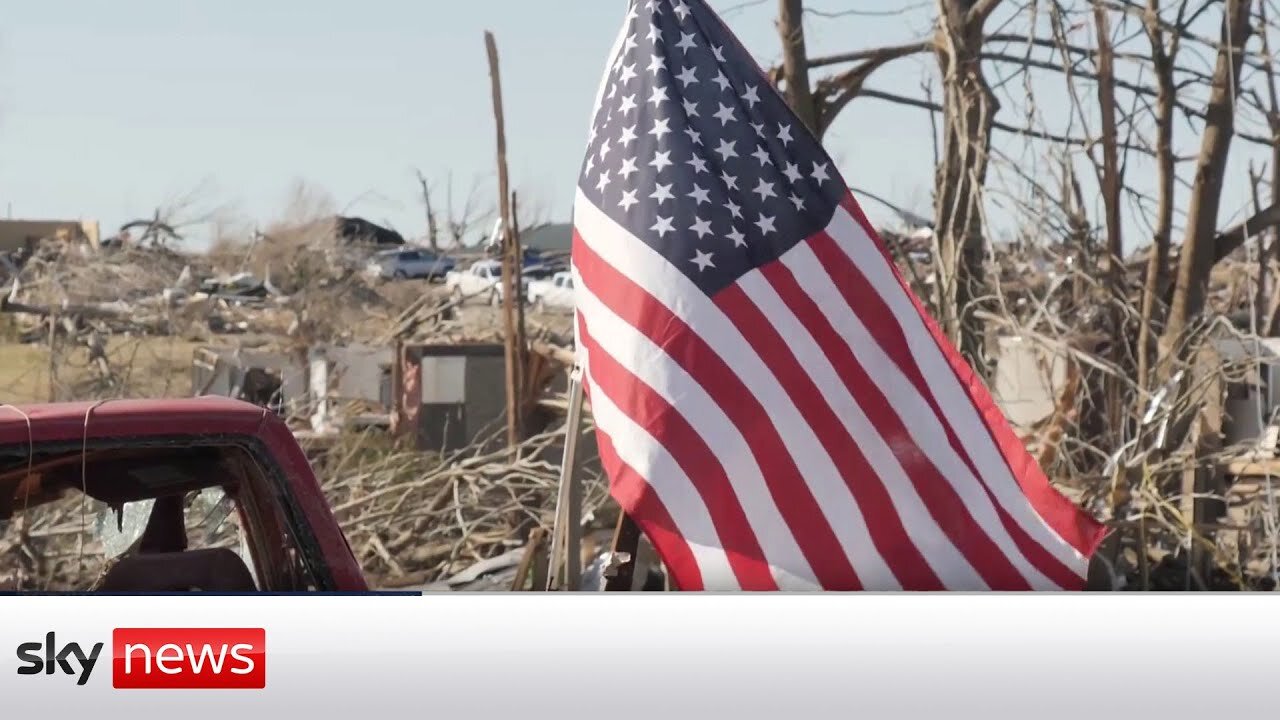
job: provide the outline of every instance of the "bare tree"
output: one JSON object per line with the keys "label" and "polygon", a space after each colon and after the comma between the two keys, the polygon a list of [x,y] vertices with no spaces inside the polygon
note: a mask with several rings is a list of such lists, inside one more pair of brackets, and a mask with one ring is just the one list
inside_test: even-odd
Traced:
{"label": "bare tree", "polygon": [[431,196],[431,188],[421,170],[415,170],[420,187],[426,216],[427,234],[427,242],[433,253],[439,253],[439,229],[436,215],[433,208]]}
{"label": "bare tree", "polygon": [[1000,0],[939,0],[935,47],[942,78],[943,94],[942,161],[935,171],[935,233],[939,254],[937,311],[943,328],[975,367],[982,367],[982,332],[970,315],[966,317],[970,305],[984,294],[983,263],[985,251],[982,207],[993,123],[1000,106],[983,72],[982,58],[984,24]]}
{"label": "bare tree", "polygon": [[[919,289],[933,287],[935,315],[980,372],[987,370],[983,335],[1005,332],[1036,339],[1080,371],[1072,407],[1060,401],[1049,433],[1029,435],[1029,443],[1053,437],[1046,459],[1063,476],[1094,484],[1102,513],[1128,532],[1120,517],[1137,515],[1142,548],[1199,521],[1196,498],[1211,490],[1197,476],[1217,457],[1225,379],[1206,381],[1196,359],[1214,349],[1202,332],[1252,311],[1258,332],[1271,333],[1280,320],[1280,115],[1272,53],[1275,7],[1250,0],[1204,0],[1166,4],[1155,0],[935,0],[932,37],[809,57],[802,20],[822,16],[794,0],[779,0],[777,24],[784,54],[770,75],[819,138],[852,100],[887,102],[928,112],[936,134],[933,231],[937,247],[932,267],[920,268],[899,245],[917,241],[889,235],[890,249]],[[921,80],[924,96],[868,84],[877,70],[898,58],[932,50],[938,71]],[[1270,170],[1249,175],[1258,198],[1243,221],[1223,225],[1239,201],[1229,192],[1240,155],[1264,147]],[[1265,233],[1271,240],[1243,270],[1233,252]],[[1143,553],[1134,563],[1145,587],[1161,574]],[[1210,583],[1204,567],[1187,569],[1200,585]],[[1026,269],[1048,266],[1059,276],[1037,276]],[[1140,261],[1125,258],[1135,245],[1145,251]],[[1004,245],[1002,235],[1017,236],[1015,245]],[[1094,171],[1080,172],[1081,159]]]}
{"label": "bare tree", "polygon": [[494,206],[483,201],[484,189],[481,178],[475,177],[469,186],[465,197],[459,205],[455,203],[453,175],[451,171],[446,177],[446,211],[445,226],[448,232],[451,247],[460,248],[464,246],[466,238],[478,228],[486,232],[497,211]]}
{"label": "bare tree", "polygon": [[808,71],[808,59],[805,44],[803,22],[803,0],[779,0],[779,12],[777,26],[782,41],[783,53],[782,77],[785,83],[785,92],[788,102],[804,124],[816,133],[819,129],[817,109],[814,104]]}
{"label": "bare tree", "polygon": [[[874,72],[894,60],[930,50],[933,46],[931,41],[914,42],[811,59],[808,55],[804,37],[803,19],[805,12],[802,0],[779,0],[779,14],[776,24],[783,48],[783,64],[770,72],[774,83],[781,88],[790,106],[817,137],[822,138],[842,110],[853,100],[863,94],[865,84]],[[815,84],[810,75],[812,69],[854,63],[850,68],[819,78]]]}
{"label": "bare tree", "polygon": [[[1137,374],[1139,387],[1147,387],[1152,354],[1151,339],[1154,323],[1162,323],[1163,315],[1157,307],[1168,287],[1168,270],[1175,200],[1174,191],[1176,172],[1173,144],[1174,113],[1178,97],[1173,74],[1182,35],[1176,31],[1167,35],[1160,18],[1160,0],[1148,0],[1143,19],[1143,26],[1150,44],[1151,67],[1155,77],[1157,92],[1155,112],[1156,137],[1155,146],[1157,181],[1157,210],[1141,304],[1141,317],[1137,342],[1138,364]],[[1183,3],[1175,28],[1181,27],[1185,8]]]}
{"label": "bare tree", "polygon": [[[1280,92],[1277,88],[1276,70],[1267,19],[1267,2],[1259,4],[1259,19],[1267,102],[1266,122],[1272,138],[1270,165],[1271,205],[1280,205]],[[1280,224],[1272,228],[1270,243],[1259,251],[1259,272],[1255,302],[1255,323],[1259,331],[1272,336],[1279,330],[1276,326],[1277,309],[1270,301],[1274,282],[1270,281],[1268,270],[1280,251]],[[1261,204],[1255,199],[1254,212],[1262,212]]]}
{"label": "bare tree", "polygon": [[1210,272],[1216,261],[1217,225],[1222,196],[1222,182],[1235,129],[1236,113],[1235,104],[1244,57],[1244,49],[1251,32],[1251,0],[1225,0],[1216,64],[1212,79],[1211,94],[1204,114],[1205,122],[1188,209],[1187,232],[1182,243],[1175,291],[1162,340],[1162,350],[1166,355],[1176,352],[1181,338],[1194,318],[1203,311]]}

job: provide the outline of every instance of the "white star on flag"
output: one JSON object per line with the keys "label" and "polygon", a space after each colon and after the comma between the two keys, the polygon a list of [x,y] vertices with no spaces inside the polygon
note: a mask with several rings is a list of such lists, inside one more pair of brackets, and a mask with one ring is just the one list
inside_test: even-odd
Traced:
{"label": "white star on flag", "polygon": [[695,256],[691,261],[698,266],[699,270],[705,270],[710,267],[714,267],[712,260],[712,256],[710,252],[704,252],[699,250],[695,250]]}

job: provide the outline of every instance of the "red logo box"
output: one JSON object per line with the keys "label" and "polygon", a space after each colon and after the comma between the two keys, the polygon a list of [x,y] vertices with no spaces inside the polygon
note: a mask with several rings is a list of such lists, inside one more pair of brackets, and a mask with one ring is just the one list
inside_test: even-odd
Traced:
{"label": "red logo box", "polygon": [[265,689],[265,628],[115,628],[112,635],[112,671],[113,687],[120,689]]}

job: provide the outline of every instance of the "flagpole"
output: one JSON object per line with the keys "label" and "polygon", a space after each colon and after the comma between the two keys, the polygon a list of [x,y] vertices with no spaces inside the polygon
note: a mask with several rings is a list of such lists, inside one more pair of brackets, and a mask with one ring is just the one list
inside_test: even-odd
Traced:
{"label": "flagpole", "polygon": [[578,590],[581,582],[581,517],[582,493],[580,479],[574,471],[578,439],[581,432],[581,416],[583,397],[581,366],[576,364],[570,375],[564,447],[550,553],[546,590],[556,589],[560,582],[562,568],[565,581],[561,589]]}

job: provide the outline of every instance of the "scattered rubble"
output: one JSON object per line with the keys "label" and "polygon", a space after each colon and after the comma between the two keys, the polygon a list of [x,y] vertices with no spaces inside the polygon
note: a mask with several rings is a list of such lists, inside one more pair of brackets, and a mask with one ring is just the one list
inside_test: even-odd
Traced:
{"label": "scattered rubble", "polygon": [[[313,455],[327,493],[368,573],[389,585],[437,583],[436,589],[509,585],[533,531],[548,531],[563,432],[564,389],[573,354],[572,316],[565,312],[527,312],[529,363],[525,392],[532,436],[514,458],[505,453],[495,431],[502,420],[502,324],[485,297],[454,297],[427,281],[384,282],[360,272],[364,256],[352,243],[310,225],[260,234],[240,253],[188,256],[163,246],[100,248],[55,239],[0,258],[0,317],[8,320],[13,342],[46,344],[56,353],[81,348],[100,378],[94,398],[129,395],[123,367],[104,352],[104,339],[119,335],[180,337],[198,345],[191,359],[192,393],[230,394],[262,405],[284,416]],[[989,257],[995,300],[979,310],[988,329],[991,388],[1034,455],[1060,490],[1119,529],[1144,527],[1145,551],[1130,532],[1108,556],[1108,586],[1170,586],[1194,578],[1198,586],[1260,586],[1273,570],[1273,534],[1264,521],[1278,494],[1268,479],[1279,472],[1280,348],[1270,335],[1280,306],[1278,293],[1255,316],[1250,277],[1258,272],[1241,253],[1221,261],[1210,289],[1210,322],[1199,336],[1215,380],[1194,393],[1150,394],[1137,439],[1111,450],[1098,418],[1107,381],[1119,373],[1112,359],[1115,339],[1134,336],[1147,260],[1142,253],[1125,262],[1119,299],[1081,268],[1071,247],[1006,245]],[[905,278],[922,298],[931,297],[937,282],[931,231],[883,234]],[[1215,510],[1168,489],[1193,460],[1211,476]],[[596,524],[609,522],[604,483],[589,449],[582,470],[590,477],[588,511]],[[61,510],[34,524],[38,545],[74,537]],[[1216,441],[1212,453],[1165,445],[1175,436],[1181,443]],[[1213,562],[1187,559],[1188,548],[1203,547]],[[1112,327],[1114,304],[1125,308],[1125,327]],[[529,262],[564,261],[554,253]]]}
{"label": "scattered rubble", "polygon": [[[440,286],[424,282],[380,282],[361,273],[362,256],[349,237],[325,237],[311,229],[294,237],[286,253],[271,245],[291,236],[280,232],[261,234],[241,257],[187,255],[165,247],[93,248],[81,243],[44,241],[32,253],[7,254],[0,268],[0,317],[12,323],[15,342],[44,345],[63,356],[73,348],[95,348],[99,376],[116,380],[67,390],[68,397],[128,397],[127,371],[102,351],[103,337],[179,337],[198,344],[191,358],[192,394],[224,394],[260,404],[285,417],[314,461],[326,492],[370,578],[390,586],[433,583],[521,546],[536,527],[549,532],[564,433],[560,400],[572,354],[571,315],[529,318],[529,335],[537,349],[531,355],[538,396],[529,400],[537,428],[514,456],[487,437],[503,418],[501,328],[492,309],[475,297],[449,298]],[[77,526],[80,509],[53,504],[29,519],[25,534],[29,557],[41,559],[34,571],[44,587],[75,587],[84,564],[67,561],[69,543],[96,553],[94,528]],[[587,474],[587,518],[609,523],[606,486],[592,457],[583,457],[580,469]],[[390,365],[408,351],[417,359],[416,403],[406,402],[404,374],[393,390]],[[496,358],[469,382],[465,354],[450,356],[452,347],[497,348]],[[463,384],[455,389],[433,375],[452,369],[456,356]],[[466,393],[494,392],[498,400],[477,405]],[[353,221],[347,231],[365,227]]]}

